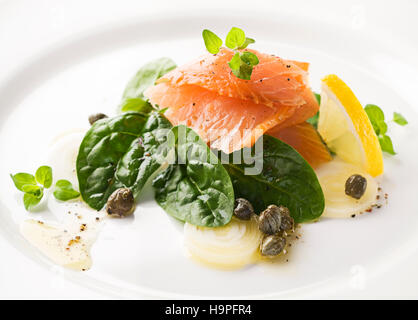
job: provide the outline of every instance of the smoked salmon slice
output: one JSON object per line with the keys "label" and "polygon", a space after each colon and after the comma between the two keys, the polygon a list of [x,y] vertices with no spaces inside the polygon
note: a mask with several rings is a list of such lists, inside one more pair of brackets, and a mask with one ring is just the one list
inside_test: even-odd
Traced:
{"label": "smoked salmon slice", "polygon": [[287,60],[271,55],[258,52],[254,50],[247,50],[257,55],[259,59],[259,64],[254,67],[250,80],[245,80],[237,78],[231,71],[228,64],[235,52],[223,47],[217,55],[207,54],[196,60],[175,69],[165,75],[157,81],[157,83],[168,82],[175,86],[188,85],[195,85],[200,86],[211,91],[216,91],[219,95],[246,100],[251,100],[257,104],[263,104],[273,107],[274,103],[294,106],[306,103],[302,93],[308,89],[307,70],[309,64],[302,62],[296,62],[291,60]]}
{"label": "smoked salmon slice", "polygon": [[250,80],[238,79],[231,71],[227,63],[235,52],[231,50],[223,48],[217,55],[207,54],[197,60],[177,68],[171,71],[158,80],[156,85],[147,89],[144,94],[153,105],[166,110],[165,115],[173,125],[185,124],[195,130],[211,147],[230,153],[245,147],[251,147],[257,139],[267,131],[274,128],[280,130],[305,121],[317,113],[319,106],[309,86],[307,71],[309,67],[309,63],[282,59],[276,56],[260,53],[254,50],[249,50],[258,56],[259,64],[255,66]]}
{"label": "smoked salmon slice", "polygon": [[163,108],[168,107],[164,114],[169,121],[174,125],[184,124],[192,128],[213,148],[229,153],[244,147],[251,147],[254,142],[268,130],[276,126],[293,115],[295,108],[288,106],[277,106],[273,108],[246,100],[221,96],[216,93],[194,85],[173,86],[167,83],[161,83],[149,89],[146,94],[153,103]]}
{"label": "smoked salmon slice", "polygon": [[332,160],[331,155],[324,143],[322,141],[316,129],[310,124],[305,122],[292,126],[281,130],[279,126],[267,131],[267,134],[277,138],[288,144],[297,150],[306,161],[315,169],[324,163]]}

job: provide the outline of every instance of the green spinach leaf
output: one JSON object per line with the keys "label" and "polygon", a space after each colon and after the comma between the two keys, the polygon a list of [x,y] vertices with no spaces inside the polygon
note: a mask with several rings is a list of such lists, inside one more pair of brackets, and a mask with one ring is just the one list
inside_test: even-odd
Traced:
{"label": "green spinach leaf", "polygon": [[159,143],[163,143],[168,129],[172,126],[162,115],[156,112],[149,115],[138,113],[130,112],[95,123],[87,133],[81,144],[77,160],[77,170],[80,192],[84,200],[93,208],[99,210],[103,208],[109,196],[117,189],[123,187],[131,188],[135,196],[139,194],[143,186],[156,168],[161,166],[155,153],[159,150]]}
{"label": "green spinach leaf", "polygon": [[122,113],[129,112],[136,112],[149,113],[154,110],[154,109],[150,103],[142,98],[124,98],[120,106],[120,110]]}
{"label": "green spinach leaf", "polygon": [[147,88],[154,85],[159,78],[168,72],[176,68],[176,64],[169,58],[159,58],[144,65],[130,81],[124,91],[121,104],[119,108],[121,112],[127,112],[132,111],[148,113],[154,109],[144,96],[143,94]]}
{"label": "green spinach leaf", "polygon": [[126,154],[122,157],[115,174],[116,179],[126,187],[130,187],[136,197],[137,197],[150,177],[157,171],[166,160],[168,150],[166,142],[168,133],[172,127],[171,123],[163,116],[160,113],[154,112],[150,116],[145,124],[140,138],[132,143]]}
{"label": "green spinach leaf", "polygon": [[257,175],[245,175],[245,169],[255,166],[252,164],[247,164],[242,160],[240,164],[233,164],[233,159],[239,159],[243,159],[243,149],[230,155],[230,160],[224,165],[230,175],[234,188],[236,197],[242,197],[248,199],[253,205],[256,212],[259,213],[265,209],[269,204],[283,205],[289,208],[292,216],[298,223],[315,220],[320,217],[324,209],[325,203],[324,196],[322,190],[315,173],[308,163],[291,147],[285,143],[271,136],[263,135],[263,152],[257,154],[254,147],[251,148],[251,153],[254,161],[258,161],[263,163],[263,168],[261,173]]}
{"label": "green spinach leaf", "polygon": [[159,205],[169,214],[178,219],[198,226],[215,227],[223,226],[231,220],[234,206],[234,193],[232,184],[229,176],[225,169],[203,140],[191,129],[184,126],[177,126],[172,129],[168,145],[176,149],[176,161],[154,179],[155,197]]}

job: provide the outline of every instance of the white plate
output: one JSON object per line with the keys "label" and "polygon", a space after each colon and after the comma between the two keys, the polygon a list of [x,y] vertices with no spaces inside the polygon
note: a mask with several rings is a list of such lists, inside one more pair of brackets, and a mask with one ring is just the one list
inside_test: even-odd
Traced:
{"label": "white plate", "polygon": [[[418,277],[412,267],[418,265],[417,250],[418,209],[416,203],[418,188],[418,135],[416,93],[418,86],[416,56],[418,44],[406,41],[404,29],[416,30],[418,25],[412,18],[418,9],[415,3],[401,1],[395,8],[375,7],[375,1],[362,5],[347,4],[338,9],[327,0],[313,5],[306,1],[280,6],[278,1],[257,3],[256,10],[233,10],[233,3],[212,2],[204,6],[188,3],[154,3],[116,2],[104,5],[98,14],[96,2],[42,2],[45,7],[26,1],[2,1],[0,5],[0,40],[7,44],[1,51],[3,73],[0,78],[0,235],[3,241],[0,247],[1,260],[0,269],[0,297],[73,297],[197,298],[382,297],[416,297]],[[216,271],[196,264],[187,258],[183,250],[181,226],[170,218],[154,203],[151,190],[145,193],[134,219],[108,222],[92,252],[94,265],[90,271],[83,273],[72,272],[55,266],[29,245],[19,234],[17,221],[26,214],[8,175],[12,172],[32,171],[43,162],[51,140],[58,134],[76,128],[87,128],[87,115],[97,111],[114,114],[126,83],[143,63],[160,56],[170,56],[180,65],[204,51],[200,32],[205,27],[224,34],[233,25],[240,26],[257,40],[255,48],[282,56],[311,62],[311,83],[318,90],[320,77],[329,73],[336,73],[349,84],[363,103],[373,103],[382,107],[389,119],[393,111],[399,111],[411,122],[407,127],[389,126],[398,156],[385,158],[386,171],[381,180],[382,186],[389,195],[389,204],[378,211],[352,220],[323,220],[319,223],[302,225],[302,239],[293,248],[288,262],[282,265],[258,265],[234,272]],[[395,26],[389,32],[383,24],[390,15]],[[24,18],[35,15],[41,22],[37,25]],[[29,21],[25,29],[18,25],[17,21]]]}

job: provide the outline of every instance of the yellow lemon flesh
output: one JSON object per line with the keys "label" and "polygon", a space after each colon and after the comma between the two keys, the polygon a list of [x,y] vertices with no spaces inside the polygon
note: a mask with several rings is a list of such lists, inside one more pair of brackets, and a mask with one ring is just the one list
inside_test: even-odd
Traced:
{"label": "yellow lemon flesh", "polygon": [[320,111],[318,123],[318,131],[330,149],[343,160],[363,168],[371,175],[375,177],[383,173],[383,158],[381,148],[379,142],[372,125],[367,115],[362,106],[350,88],[336,75],[329,75],[322,79],[322,85]]}

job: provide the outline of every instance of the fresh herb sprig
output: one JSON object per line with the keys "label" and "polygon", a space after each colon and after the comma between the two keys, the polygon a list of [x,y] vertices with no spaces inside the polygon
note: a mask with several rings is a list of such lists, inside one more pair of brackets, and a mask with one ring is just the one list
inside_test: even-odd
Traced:
{"label": "fresh herb sprig", "polygon": [[[250,80],[254,66],[256,66],[259,62],[258,56],[251,52],[247,51],[242,52],[241,50],[245,49],[249,44],[255,43],[255,40],[247,37],[242,29],[233,26],[225,38],[225,45],[236,53],[228,63],[228,64],[233,74],[238,78],[245,80]],[[204,29],[202,34],[206,48],[211,54],[217,54],[222,46],[223,40],[210,30]]]}
{"label": "fresh herb sprig", "polygon": [[[384,113],[381,108],[376,105],[372,104],[367,104],[364,108],[370,120],[375,132],[378,137],[379,141],[382,151],[383,151],[392,155],[396,155],[391,138],[387,134],[388,126],[386,122]],[[394,112],[392,121],[397,124],[403,126],[409,123],[400,113]]]}
{"label": "fresh herb sprig", "polygon": [[29,211],[39,204],[42,199],[44,195],[44,189],[49,189],[52,185],[52,171],[51,167],[47,166],[40,166],[34,175],[27,173],[18,173],[14,175],[12,174],[10,175],[15,185],[18,190],[24,193],[23,200],[25,209]]}
{"label": "fresh herb sprig", "polygon": [[[26,211],[30,211],[39,204],[44,196],[44,190],[51,188],[53,181],[53,177],[52,168],[48,166],[40,166],[34,175],[27,173],[19,173],[10,175],[17,189],[24,193],[23,200]],[[72,188],[72,184],[66,180],[58,180],[54,189],[54,193],[55,198],[62,201],[66,201],[77,198],[80,194]]]}

